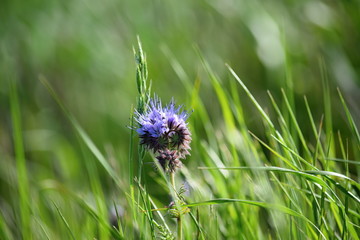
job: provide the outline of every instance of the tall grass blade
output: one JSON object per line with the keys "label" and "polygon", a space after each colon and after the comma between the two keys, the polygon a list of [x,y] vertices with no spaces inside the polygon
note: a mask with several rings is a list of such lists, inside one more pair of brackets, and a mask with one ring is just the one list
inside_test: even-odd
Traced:
{"label": "tall grass blade", "polygon": [[295,115],[292,109],[289,101],[286,95],[284,90],[282,88],[282,94],[289,113],[296,130],[297,130],[298,135],[305,151],[307,155],[306,157],[311,158],[311,154],[309,150],[302,132],[298,123]]}
{"label": "tall grass blade", "polygon": [[[108,221],[98,214],[96,210],[85,201],[84,199],[68,189],[65,186],[58,182],[53,180],[46,180],[40,183],[40,185],[42,190],[47,190],[45,191],[54,190],[58,192],[63,195],[67,196],[74,200],[82,209],[92,217],[94,221],[102,227],[107,229],[111,234],[111,236],[115,239],[120,240],[124,239],[115,229],[110,226]],[[58,209],[57,205],[53,202],[53,203],[57,209]]]}
{"label": "tall grass blade", "polygon": [[211,200],[192,203],[185,205],[188,207],[202,206],[218,204],[233,203],[240,203],[262,207],[267,209],[279,211],[285,214],[299,218],[306,221],[307,222],[320,233],[323,238],[326,239],[325,235],[318,229],[316,225],[302,214],[299,213],[291,209],[281,205],[264,202],[236,199],[215,199]]}
{"label": "tall grass blade", "polygon": [[61,211],[57,205],[56,205],[54,201],[53,204],[55,207],[59,215],[60,216],[62,221],[65,225],[72,239],[74,240],[76,239],[73,232],[70,227],[67,221],[63,215]]}
{"label": "tall grass blade", "polygon": [[21,114],[19,101],[16,82],[12,79],[9,79],[10,94],[9,97],[12,125],[13,129],[12,129],[14,149],[16,162],[17,180],[19,195],[19,206],[21,222],[20,226],[21,232],[23,239],[32,239],[31,230],[30,228],[31,224],[31,220],[29,200],[31,199],[29,185],[26,163],[22,131]]}
{"label": "tall grass blade", "polygon": [[348,191],[337,182],[329,177],[330,176],[341,178],[347,180],[355,186],[359,188],[360,184],[344,175],[335,172],[323,171],[297,171],[289,169],[278,167],[270,166],[272,167],[222,167],[224,168],[218,167],[199,167],[199,169],[204,170],[216,170],[214,169],[223,170],[255,170],[266,171],[281,172],[294,174],[303,177],[312,182],[318,184],[327,189],[331,189],[327,183],[316,175],[325,176],[327,180],[334,184],[334,186],[353,199],[360,204],[360,199],[352,193]]}
{"label": "tall grass blade", "polygon": [[338,93],[344,109],[345,111],[346,116],[350,125],[350,127],[357,141],[357,146],[359,150],[360,148],[360,135],[358,129],[350,112],[343,97],[339,88],[337,88]]}
{"label": "tall grass blade", "polygon": [[[325,126],[326,136],[330,137],[331,136],[333,135],[333,129],[332,131],[333,126],[332,121],[332,114],[330,90],[329,80],[328,78],[326,66],[325,62],[323,58],[320,59],[320,60],[321,80],[322,78],[323,96],[324,107],[325,119]],[[329,147],[329,153],[328,157],[330,156],[334,156],[335,146],[333,141]]]}
{"label": "tall grass blade", "polygon": [[239,83],[248,96],[254,104],[255,106],[258,110],[262,116],[273,130],[275,130],[275,126],[274,125],[268,116],[262,108],[255,98],[251,93],[246,86],[238,76],[232,68],[228,65],[226,65],[230,72],[233,76]]}
{"label": "tall grass blade", "polygon": [[5,218],[2,212],[2,210],[0,210],[0,239],[9,240],[10,240],[14,239],[11,234],[11,232],[6,223]]}

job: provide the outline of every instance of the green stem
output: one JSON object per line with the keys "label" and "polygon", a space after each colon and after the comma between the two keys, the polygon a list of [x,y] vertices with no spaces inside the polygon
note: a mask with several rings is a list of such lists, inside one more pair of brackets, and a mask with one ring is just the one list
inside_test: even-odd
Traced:
{"label": "green stem", "polygon": [[175,173],[174,172],[170,172],[170,182],[172,186],[174,191],[175,191],[176,187],[175,189]]}
{"label": "green stem", "polygon": [[178,219],[177,217],[177,240],[182,240],[182,217],[180,212]]}
{"label": "green stem", "polygon": [[[177,240],[182,240],[182,224],[181,209],[178,209],[179,213],[179,217],[177,219]],[[175,178],[175,174],[174,172],[170,172],[170,182],[174,192],[175,197],[174,201],[177,201],[178,199],[177,195],[176,195]]]}

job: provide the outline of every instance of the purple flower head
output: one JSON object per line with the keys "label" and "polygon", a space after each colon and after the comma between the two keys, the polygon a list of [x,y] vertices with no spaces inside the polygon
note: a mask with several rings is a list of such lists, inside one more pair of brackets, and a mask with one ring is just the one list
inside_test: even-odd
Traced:
{"label": "purple flower head", "polygon": [[173,100],[164,108],[166,113],[167,124],[168,130],[167,134],[169,138],[170,149],[178,149],[180,158],[185,158],[185,156],[189,154],[191,138],[191,134],[188,128],[186,121],[188,117],[188,113],[185,111],[180,112],[182,106],[175,108],[175,104]]}
{"label": "purple flower head", "polygon": [[[164,107],[162,107],[161,101],[156,96],[152,99],[151,99],[146,111],[143,113],[136,112],[136,120],[138,124],[137,132],[141,140],[140,143],[155,153],[159,154],[158,158],[160,162],[163,161],[167,161],[171,158],[175,161],[180,161],[179,159],[184,158],[189,154],[191,138],[191,134],[188,128],[186,121],[189,115],[186,111],[181,111],[182,106],[176,106],[174,100]],[[168,166],[180,166],[180,164],[171,163],[171,160]],[[164,167],[165,163],[160,164]]]}
{"label": "purple flower head", "polygon": [[165,172],[174,172],[177,170],[175,169],[181,168],[182,164],[182,163],[179,158],[177,151],[175,150],[169,151],[171,150],[161,150],[160,149],[159,154],[156,158],[158,159],[159,163],[162,167]]}

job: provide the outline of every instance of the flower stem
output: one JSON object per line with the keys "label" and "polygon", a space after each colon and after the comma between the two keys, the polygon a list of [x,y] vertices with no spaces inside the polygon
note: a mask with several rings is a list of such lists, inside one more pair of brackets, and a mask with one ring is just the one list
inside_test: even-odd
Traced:
{"label": "flower stem", "polygon": [[182,240],[182,217],[180,212],[178,219],[177,217],[177,240]]}
{"label": "flower stem", "polygon": [[[179,213],[179,216],[177,218],[177,240],[182,240],[182,222],[181,209],[178,209]],[[179,200],[176,198],[178,198],[176,194],[175,179],[175,174],[174,172],[170,172],[170,182],[172,186],[174,192],[175,192],[174,196],[175,195],[176,200],[174,199],[175,201]]]}
{"label": "flower stem", "polygon": [[175,191],[176,187],[175,189],[175,173],[174,172],[170,172],[170,182],[172,186],[174,191]]}

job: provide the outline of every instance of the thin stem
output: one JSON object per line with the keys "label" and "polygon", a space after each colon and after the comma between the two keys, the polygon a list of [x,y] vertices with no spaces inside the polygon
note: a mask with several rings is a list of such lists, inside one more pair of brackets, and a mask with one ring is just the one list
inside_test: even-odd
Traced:
{"label": "thin stem", "polygon": [[[177,219],[177,240],[182,240],[182,224],[181,209],[178,209],[179,213],[179,215]],[[172,186],[173,190],[175,193],[174,195],[176,199],[173,200],[176,201],[178,200],[178,197],[176,193],[175,180],[175,174],[174,172],[170,172],[170,182]]]}
{"label": "thin stem", "polygon": [[177,189],[175,187],[175,173],[174,172],[170,172],[170,182],[173,188],[173,190]]}
{"label": "thin stem", "polygon": [[178,219],[177,217],[177,240],[182,240],[182,217],[180,212]]}

